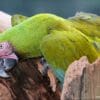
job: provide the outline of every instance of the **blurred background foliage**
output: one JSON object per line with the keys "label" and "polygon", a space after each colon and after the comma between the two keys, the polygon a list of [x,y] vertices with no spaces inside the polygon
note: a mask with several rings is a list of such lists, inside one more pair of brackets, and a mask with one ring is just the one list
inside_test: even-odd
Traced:
{"label": "blurred background foliage", "polygon": [[0,0],[0,10],[4,11],[10,14],[14,14],[16,13],[25,15],[30,16],[37,13],[53,13],[63,17],[67,17],[72,16],[77,12],[81,11],[94,13],[100,15],[100,0]]}

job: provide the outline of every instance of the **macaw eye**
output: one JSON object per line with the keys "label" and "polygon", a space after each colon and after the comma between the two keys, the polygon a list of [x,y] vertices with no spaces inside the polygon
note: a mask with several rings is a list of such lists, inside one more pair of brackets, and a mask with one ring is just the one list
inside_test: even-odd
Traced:
{"label": "macaw eye", "polygon": [[4,48],[2,47],[4,46],[0,45],[0,49]]}

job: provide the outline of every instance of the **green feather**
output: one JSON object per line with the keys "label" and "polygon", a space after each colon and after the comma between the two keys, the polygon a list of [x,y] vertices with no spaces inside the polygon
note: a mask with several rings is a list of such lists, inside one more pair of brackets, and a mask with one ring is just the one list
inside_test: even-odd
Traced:
{"label": "green feather", "polygon": [[75,13],[77,14],[73,17],[69,18],[69,19],[72,23],[73,25],[72,26],[79,30],[86,35],[91,43],[92,44],[93,44],[95,48],[96,48],[99,53],[100,51],[100,16],[99,16],[95,14],[82,12],[78,12],[80,13]]}
{"label": "green feather", "polygon": [[[58,69],[55,72],[59,74],[57,75],[61,80],[63,75],[65,74],[62,75],[63,71],[64,73],[68,66],[68,65],[74,61],[74,60],[78,59],[83,56],[87,56],[90,62],[92,62],[97,58],[99,57],[100,52],[98,52],[97,48],[99,48],[100,40],[100,36],[99,31],[100,33],[99,22],[98,24],[92,21],[88,21],[83,19],[82,20],[78,19],[65,19],[52,14],[39,14],[28,18],[24,18],[21,16],[16,16],[12,18],[12,23],[14,27],[11,28],[1,34],[0,35],[0,42],[7,41],[11,43],[15,49],[15,51],[20,57],[25,58],[30,58],[35,57],[44,56],[45,58],[48,62],[54,69]],[[94,38],[96,41],[96,43],[94,43]],[[18,20],[15,19],[19,18],[18,19]]]}
{"label": "green feather", "polygon": [[[65,19],[64,19],[60,17],[55,16],[57,15],[47,14],[39,14],[29,18],[21,23],[17,25],[16,25],[13,27],[4,32],[2,33],[4,34],[0,34],[0,42],[7,41],[11,42],[14,47],[16,52],[22,57],[27,58],[40,56],[42,55],[40,49],[40,45],[42,38],[46,35],[50,33],[50,30],[56,29],[59,30],[66,30],[70,28],[69,26],[66,26],[66,23]],[[68,23],[69,23],[71,22],[66,22]]]}
{"label": "green feather", "polygon": [[16,14],[11,17],[11,22],[12,26],[18,25],[19,24],[28,18],[28,17],[18,14]]}
{"label": "green feather", "polygon": [[73,62],[74,60],[78,59],[83,56],[87,56],[90,62],[92,62],[99,56],[97,52],[91,43],[89,42],[87,37],[79,31],[76,30],[75,32],[74,29],[72,33],[72,31],[59,31],[55,30],[50,32],[52,33],[48,35],[43,38],[41,45],[41,50],[44,56],[49,63],[54,67],[58,69],[60,69],[60,68],[65,71],[66,71],[67,68],[69,64]]}

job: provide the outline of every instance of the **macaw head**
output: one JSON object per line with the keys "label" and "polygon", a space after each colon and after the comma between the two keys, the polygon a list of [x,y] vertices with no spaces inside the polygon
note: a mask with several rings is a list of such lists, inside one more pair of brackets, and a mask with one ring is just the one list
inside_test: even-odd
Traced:
{"label": "macaw head", "polygon": [[12,45],[8,42],[3,42],[1,43],[0,44],[0,58],[10,58],[18,60],[18,58],[15,54],[13,50],[13,49]]}
{"label": "macaw head", "polygon": [[18,58],[14,52],[13,53],[13,48],[9,42],[4,42],[0,43],[0,77],[7,78],[11,77],[9,75],[6,71],[11,70],[16,64],[18,60]]}
{"label": "macaw head", "polygon": [[12,52],[12,47],[10,43],[6,42],[2,42],[1,44],[0,42],[0,57],[7,55],[10,55]]}

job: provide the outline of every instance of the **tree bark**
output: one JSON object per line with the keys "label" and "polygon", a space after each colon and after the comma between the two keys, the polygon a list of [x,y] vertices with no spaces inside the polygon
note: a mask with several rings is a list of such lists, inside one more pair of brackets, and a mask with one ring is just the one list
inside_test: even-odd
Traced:
{"label": "tree bark", "polygon": [[20,61],[16,67],[11,71],[8,73],[12,76],[10,78],[6,79],[0,78],[0,100],[60,100],[60,96],[58,87],[57,90],[54,94],[54,91],[53,93],[49,84],[49,80],[47,76],[43,77],[39,71],[37,70],[37,66],[35,64],[35,60],[33,59],[27,59],[29,60]]}
{"label": "tree bark", "polygon": [[72,63],[69,67],[66,73],[64,83],[63,89],[61,97],[61,100],[100,100],[100,59],[98,59],[93,63],[91,65],[86,57],[82,57],[81,59]]}

